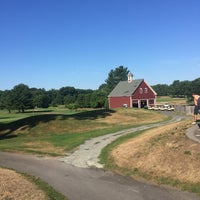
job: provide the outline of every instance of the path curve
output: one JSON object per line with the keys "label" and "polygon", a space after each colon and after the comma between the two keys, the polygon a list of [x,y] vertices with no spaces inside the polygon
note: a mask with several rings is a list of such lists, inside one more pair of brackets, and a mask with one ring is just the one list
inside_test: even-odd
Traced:
{"label": "path curve", "polygon": [[99,163],[99,158],[98,158],[103,148],[113,141],[122,136],[131,133],[138,131],[144,130],[155,127],[161,126],[167,124],[176,122],[181,120],[184,117],[178,116],[173,116],[173,118],[169,121],[152,124],[141,126],[134,128],[127,129],[106,135],[93,138],[87,141],[83,144],[79,146],[77,150],[63,158],[61,160],[66,163],[77,167],[86,168],[94,167],[99,168],[103,168],[103,165]]}

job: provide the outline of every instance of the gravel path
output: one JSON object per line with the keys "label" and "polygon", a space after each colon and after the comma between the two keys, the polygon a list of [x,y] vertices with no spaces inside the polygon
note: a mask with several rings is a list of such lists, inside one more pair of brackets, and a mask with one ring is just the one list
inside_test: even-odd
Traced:
{"label": "gravel path", "polygon": [[87,141],[83,144],[78,147],[78,149],[71,154],[69,154],[65,157],[61,159],[64,162],[73,166],[84,168],[88,168],[92,167],[99,168],[103,168],[103,165],[99,163],[99,158],[98,158],[100,154],[102,149],[110,143],[118,138],[123,135],[124,135],[138,131],[145,130],[151,128],[156,127],[167,124],[177,122],[175,121],[179,121],[184,117],[178,116],[173,116],[173,117],[170,121],[153,124],[141,126],[139,127],[128,129],[121,131],[98,137],[92,139]]}

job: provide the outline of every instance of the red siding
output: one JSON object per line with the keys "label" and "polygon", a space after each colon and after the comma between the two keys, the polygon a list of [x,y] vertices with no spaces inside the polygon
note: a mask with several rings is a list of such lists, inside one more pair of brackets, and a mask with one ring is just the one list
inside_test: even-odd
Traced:
{"label": "red siding", "polygon": [[[137,89],[132,96],[132,99],[153,99],[155,98],[155,94],[153,92],[145,82],[143,81]],[[140,88],[142,88],[142,93],[140,92]],[[145,92],[146,89],[144,88],[147,88],[147,92]]]}
{"label": "red siding", "polygon": [[130,97],[110,97],[109,100],[109,106],[111,109],[116,108],[124,107],[123,106],[123,104],[127,104],[128,107],[130,107]]}

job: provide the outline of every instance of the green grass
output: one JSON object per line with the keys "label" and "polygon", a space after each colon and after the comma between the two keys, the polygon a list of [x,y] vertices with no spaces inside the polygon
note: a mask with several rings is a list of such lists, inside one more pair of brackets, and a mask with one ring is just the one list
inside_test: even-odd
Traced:
{"label": "green grass", "polygon": [[160,96],[162,97],[158,97],[156,100],[156,102],[159,104],[160,103],[164,104],[162,103],[167,103],[173,105],[175,102],[178,103],[182,104],[183,102],[186,103],[187,99],[185,98],[174,98],[167,96]]}
{"label": "green grass", "polygon": [[114,141],[112,142],[104,148],[101,152],[100,157],[99,155],[100,163],[104,164],[105,168],[108,169],[114,170],[115,169],[119,169],[117,165],[114,163],[113,159],[110,155],[109,152],[113,151],[111,150],[113,149],[117,146],[130,139],[136,137],[144,132],[142,131],[136,131],[138,132],[131,133],[124,136],[122,136]]}
{"label": "green grass", "polygon": [[45,182],[40,179],[40,178],[26,174],[23,173],[22,175],[28,180],[35,184],[38,188],[44,192],[48,198],[48,199],[53,200],[67,200],[67,198],[63,195],[55,190],[55,189]]}
{"label": "green grass", "polygon": [[55,145],[56,146],[60,146],[65,147],[66,152],[67,151],[70,151],[77,147],[78,146],[84,143],[85,141],[90,139],[96,137],[104,135],[118,131],[123,129],[123,127],[121,126],[117,126],[110,128],[106,129],[96,130],[91,131],[82,133],[70,134],[57,135],[51,136],[48,138],[46,138],[46,141],[48,141]]}
{"label": "green grass", "polygon": [[[2,120],[0,124],[0,150],[10,150],[32,152],[39,153],[50,153],[48,152],[41,152],[37,149],[30,148],[25,144],[33,142],[35,143],[40,142],[48,142],[56,147],[61,147],[65,150],[70,150],[74,148],[82,143],[86,140],[99,135],[106,134],[113,130],[118,130],[116,127],[111,130],[104,130],[104,128],[100,128],[100,130],[92,130],[97,126],[107,126],[103,123],[97,123],[94,119],[106,117],[111,111],[104,110],[84,111],[75,112],[67,110],[59,110],[59,114],[57,110],[48,114],[43,112],[33,115],[29,112],[20,114],[16,113],[6,114],[1,110],[0,120]],[[51,151],[50,154],[54,154]],[[7,122],[4,121],[6,118]],[[85,131],[89,129],[88,126],[90,131]],[[81,129],[78,131],[76,130]]]}
{"label": "green grass", "polygon": [[68,133],[54,134],[48,133],[41,135],[36,135],[38,134],[32,135],[24,135],[22,134],[17,136],[11,135],[7,136],[7,138],[3,140],[0,140],[0,150],[8,151],[11,150],[18,151],[22,151],[39,154],[48,154],[54,156],[59,156],[59,154],[52,152],[46,151],[42,152],[42,151],[36,149],[32,149],[30,150],[29,146],[26,146],[27,143],[31,143],[34,140],[35,143],[40,142],[47,142],[51,144],[56,147],[60,147],[64,149],[64,151],[71,151],[77,147],[78,146],[84,143],[86,140],[103,135],[111,133],[127,128],[126,126],[115,126],[115,127],[89,131],[82,133],[84,132],[76,133]]}
{"label": "green grass", "polygon": [[51,114],[49,113],[60,114],[69,115],[77,113],[82,111],[69,110],[65,109],[57,108],[49,108],[47,109],[42,109],[28,110],[23,113],[20,113],[16,111],[13,111],[10,113],[9,114],[7,110],[0,110],[0,124],[5,123],[11,122],[22,119],[29,117],[37,116],[43,114]]}

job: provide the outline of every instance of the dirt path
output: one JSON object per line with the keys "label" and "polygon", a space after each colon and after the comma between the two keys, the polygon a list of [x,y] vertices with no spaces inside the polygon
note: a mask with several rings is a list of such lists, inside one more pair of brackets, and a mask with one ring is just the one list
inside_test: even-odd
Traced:
{"label": "dirt path", "polygon": [[134,132],[160,126],[167,124],[176,122],[181,120],[183,118],[179,116],[174,116],[170,121],[164,122],[148,125],[142,126],[121,131],[106,135],[94,138],[85,142],[82,146],[81,144],[76,151],[66,157],[61,159],[63,161],[68,164],[78,167],[85,168],[93,167],[100,168],[104,168],[102,167],[104,166],[97,162],[100,160],[98,158],[100,154],[102,149],[110,143],[123,135]]}

